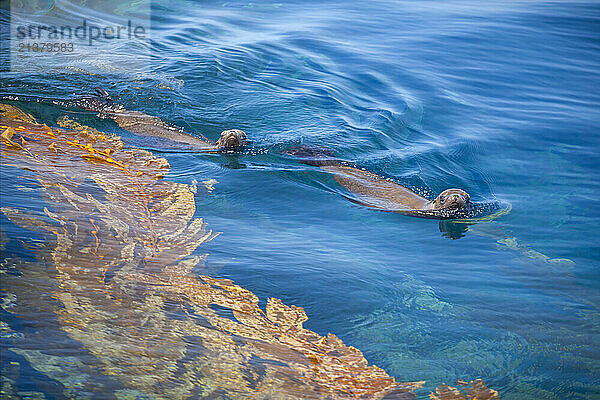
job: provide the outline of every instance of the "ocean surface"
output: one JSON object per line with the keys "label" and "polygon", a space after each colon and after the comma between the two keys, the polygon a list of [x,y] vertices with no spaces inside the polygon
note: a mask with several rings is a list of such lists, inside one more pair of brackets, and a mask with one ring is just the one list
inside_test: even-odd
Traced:
{"label": "ocean surface", "polygon": [[[200,273],[230,279],[265,300],[271,296],[304,309],[309,318],[303,326],[322,335],[330,332],[362,351],[366,359],[400,381],[428,381],[416,394],[422,400],[439,384],[481,378],[505,400],[600,399],[600,157],[600,3],[569,1],[293,1],[286,2],[196,1],[152,2],[151,68],[147,71],[115,71],[110,58],[76,60],[68,71],[36,74],[3,71],[0,76],[0,100],[32,114],[39,121],[53,126],[60,115],[68,115],[89,126],[122,136],[127,146],[146,149],[168,160],[172,168],[164,179],[185,184],[198,182],[197,213],[219,236],[200,247],[207,256]],[[448,187],[464,188],[476,202],[500,204],[507,213],[470,224],[422,219],[376,211],[347,200],[330,175],[282,154],[282,150],[301,144],[325,147],[348,162],[412,188],[432,198]],[[244,129],[251,143],[235,154],[205,154],[179,150],[167,141],[132,135],[111,121],[69,106],[69,99],[92,92],[96,85],[105,88],[118,103],[215,140],[223,129]],[[45,375],[14,343],[15,337],[32,337],[27,347],[77,359],[80,346],[65,336],[59,350],[43,338],[58,328],[56,317],[44,307],[17,314],[2,310],[1,368],[5,373],[19,363],[19,391],[44,393],[47,398],[63,398],[62,383]],[[36,264],[29,242],[42,240],[0,215],[2,230],[9,240],[0,260],[3,276],[19,273],[7,260],[16,257]],[[10,166],[2,166],[0,194],[3,207],[35,206],[34,194],[19,190],[21,175]],[[4,304],[11,301],[11,287],[1,285]],[[209,191],[202,182],[215,179]]]}

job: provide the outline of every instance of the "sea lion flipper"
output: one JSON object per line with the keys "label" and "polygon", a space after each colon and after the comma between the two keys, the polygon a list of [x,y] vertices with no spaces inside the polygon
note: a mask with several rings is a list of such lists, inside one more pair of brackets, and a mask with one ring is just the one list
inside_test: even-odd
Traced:
{"label": "sea lion flipper", "polygon": [[313,166],[319,166],[336,165],[340,163],[340,160],[328,149],[323,147],[303,145],[292,147],[287,149],[282,152],[284,154],[291,155],[299,159],[301,163]]}
{"label": "sea lion flipper", "polygon": [[97,95],[105,100],[110,103],[113,103],[113,100],[109,94],[103,88],[99,87],[95,87],[94,89]]}
{"label": "sea lion flipper", "polygon": [[101,116],[109,112],[113,112],[121,108],[115,104],[112,98],[105,90],[100,87],[94,87],[95,94],[84,96],[78,98],[73,102],[76,106],[88,111],[98,112]]}

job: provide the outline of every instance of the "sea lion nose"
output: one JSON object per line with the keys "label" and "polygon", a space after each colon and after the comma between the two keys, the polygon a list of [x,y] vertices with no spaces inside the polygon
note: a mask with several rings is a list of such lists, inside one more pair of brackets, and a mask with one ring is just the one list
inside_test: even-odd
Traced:
{"label": "sea lion nose", "polygon": [[450,199],[449,203],[453,206],[459,207],[465,203],[465,202],[463,198],[460,194],[454,194],[450,196]]}

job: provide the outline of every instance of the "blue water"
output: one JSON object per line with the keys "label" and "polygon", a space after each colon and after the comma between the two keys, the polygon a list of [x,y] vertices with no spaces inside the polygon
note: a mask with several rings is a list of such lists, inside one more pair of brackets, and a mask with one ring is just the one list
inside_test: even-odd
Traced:
{"label": "blue water", "polygon": [[[600,4],[593,2],[480,2],[469,0],[445,2],[421,1],[387,1],[203,2],[181,1],[152,5],[152,63],[150,72],[112,73],[110,60],[79,61],[77,67],[97,74],[58,73],[34,75],[2,72],[0,95],[47,123],[70,109],[44,100],[65,100],[101,85],[129,109],[139,110],[213,139],[225,128],[244,129],[252,143],[242,155],[206,155],[168,151],[166,144],[122,132],[112,123],[89,114],[81,118],[89,125],[121,134],[129,145],[152,149],[171,163],[170,180],[185,183],[217,179],[214,192],[197,192],[198,211],[212,229],[224,233],[203,248],[209,254],[205,267],[214,275],[229,278],[263,298],[276,297],[304,308],[309,318],[304,326],[321,334],[333,332],[399,381],[428,380],[420,398],[441,383],[481,377],[505,399],[600,399],[600,249],[597,232],[600,215]],[[465,189],[477,201],[511,204],[511,212],[493,221],[473,224],[461,236],[446,233],[464,226],[374,211],[347,201],[325,173],[280,155],[281,149],[301,143],[324,146],[357,165],[433,196],[450,186]],[[501,243],[507,240],[561,262],[551,262]],[[19,202],[9,185],[3,185],[3,202]],[[4,219],[8,237],[16,237],[9,223]],[[31,384],[37,390],[52,392],[52,387]],[[23,329],[22,322],[10,322],[15,330]]]}

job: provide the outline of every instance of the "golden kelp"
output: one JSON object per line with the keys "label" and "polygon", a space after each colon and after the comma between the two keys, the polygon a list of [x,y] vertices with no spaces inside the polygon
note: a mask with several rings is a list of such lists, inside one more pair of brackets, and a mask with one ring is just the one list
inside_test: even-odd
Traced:
{"label": "golden kelp", "polygon": [[429,395],[431,400],[487,400],[498,399],[498,392],[487,388],[484,382],[479,378],[468,383],[464,381],[458,381],[457,384],[461,386],[462,391],[454,387],[443,384],[434,391],[436,392]]}
{"label": "golden kelp", "polygon": [[[37,124],[8,105],[0,106],[0,127],[2,134],[2,163],[30,171],[40,187],[46,207],[41,210],[26,210],[3,207],[2,211],[14,224],[36,232],[47,232],[46,245],[35,249],[38,259],[54,269],[56,283],[53,296],[62,306],[54,310],[63,331],[83,345],[96,358],[94,369],[121,382],[124,392],[156,398],[272,398],[276,399],[317,398],[381,398],[392,392],[410,396],[423,382],[399,383],[377,366],[370,366],[360,351],[331,334],[324,337],[303,327],[307,317],[303,308],[285,305],[279,299],[269,299],[264,310],[259,307],[257,296],[228,280],[199,275],[195,269],[207,255],[198,253],[198,247],[216,236],[196,214],[194,187],[162,180],[169,168],[168,162],[142,150],[124,150],[120,138],[82,126],[67,118],[59,119],[60,130]],[[34,367],[43,357],[25,350],[20,352]]]}

